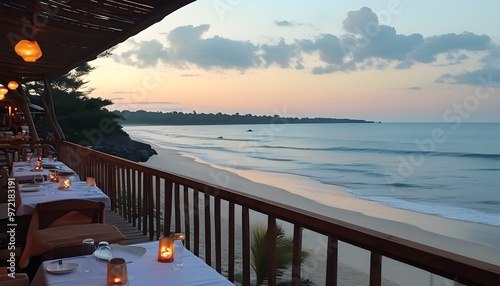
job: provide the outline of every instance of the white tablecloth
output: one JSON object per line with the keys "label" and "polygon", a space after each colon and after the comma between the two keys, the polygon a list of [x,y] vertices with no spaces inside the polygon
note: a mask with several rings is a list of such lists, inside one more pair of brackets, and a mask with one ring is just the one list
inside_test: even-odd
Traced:
{"label": "white tablecloth", "polygon": [[[35,160],[30,163],[24,162],[13,162],[11,177],[15,178],[19,180],[32,180],[34,175],[43,175],[48,178],[50,168],[44,168],[40,171],[34,171],[33,169],[36,164]],[[75,172],[63,163],[59,161],[54,162],[50,162],[44,159],[42,161],[42,166],[49,164],[55,170],[57,170],[62,173],[73,173]]]}
{"label": "white tablecloth", "polygon": [[[99,201],[104,203],[107,209],[110,207],[110,198],[97,187],[88,188],[85,181],[73,181],[71,188],[63,190],[58,189],[60,183],[55,183],[48,181],[41,183],[40,191],[23,191],[23,184],[20,184],[20,191],[21,203],[16,214],[19,216],[32,214],[35,208],[38,203],[48,202],[69,199],[85,199]],[[32,178],[34,174],[41,174],[48,177],[49,172],[47,168],[40,172],[33,171],[26,162],[14,162],[11,177],[18,179]],[[53,162],[43,159],[42,164],[50,164],[57,167],[60,172],[74,173],[72,170],[60,161]],[[77,177],[76,175],[72,177]]]}
{"label": "white tablecloth", "polygon": [[[185,286],[206,285],[234,285],[197,257],[185,249],[183,258],[184,262],[183,267],[179,270],[174,269],[174,263],[162,263],[157,261],[158,242],[155,241],[142,244],[135,244],[146,248],[147,252],[140,258],[127,264],[127,269],[129,281],[129,285],[133,286],[152,285],[181,285]],[[63,259],[64,263],[78,263],[79,267],[72,272],[64,274],[52,274],[47,272],[46,268],[51,261],[45,261],[38,270],[33,280],[31,285],[41,286],[62,285],[81,286],[99,285],[106,286],[106,263],[82,257]],[[85,260],[90,261],[94,264],[91,272],[84,272],[81,266]]]}
{"label": "white tablecloth", "polygon": [[83,181],[79,182],[72,182],[72,188],[62,190],[58,189],[59,184],[57,183],[48,182],[41,184],[40,190],[35,192],[23,192],[21,185],[20,188],[21,203],[17,211],[17,215],[19,216],[32,214],[37,204],[47,202],[70,199],[83,199],[99,201],[104,203],[106,208],[110,209],[110,198],[99,189],[100,188],[94,187],[90,188],[86,187],[86,182]]}

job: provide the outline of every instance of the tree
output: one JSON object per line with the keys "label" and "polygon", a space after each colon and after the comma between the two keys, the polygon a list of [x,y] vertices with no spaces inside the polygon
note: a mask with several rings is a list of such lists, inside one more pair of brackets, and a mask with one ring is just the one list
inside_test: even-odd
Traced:
{"label": "tree", "polygon": [[[87,82],[82,79],[95,68],[86,63],[64,75],[55,77],[50,80],[51,84],[55,111],[57,120],[66,136],[66,140],[76,143],[82,143],[96,145],[98,140],[97,132],[108,133],[115,131],[123,134],[122,126],[115,120],[123,118],[105,108],[113,103],[109,100],[100,98],[92,98],[88,96],[93,90],[85,87]],[[31,82],[26,85],[31,102],[36,104],[41,105],[41,100],[40,96],[44,90],[43,82]],[[36,126],[39,133],[50,133],[51,131],[47,124],[44,116],[37,116]]]}
{"label": "tree", "polygon": [[[251,265],[256,275],[256,285],[259,286],[268,278],[268,267],[269,259],[268,255],[269,251],[268,236],[268,229],[265,227],[255,227],[252,231],[252,241],[251,250],[252,256]],[[282,225],[277,225],[276,250],[276,267],[277,285],[291,285],[291,281],[286,280],[283,276],[284,272],[291,267],[293,255],[293,238],[286,235]],[[301,285],[313,285],[312,281],[308,279],[301,279]],[[308,257],[308,253],[302,250],[301,257],[301,261]]]}

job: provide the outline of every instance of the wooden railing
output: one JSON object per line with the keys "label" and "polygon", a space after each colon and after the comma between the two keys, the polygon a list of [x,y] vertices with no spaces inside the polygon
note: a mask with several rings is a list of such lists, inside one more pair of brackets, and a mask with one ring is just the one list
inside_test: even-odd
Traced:
{"label": "wooden railing", "polygon": [[271,262],[276,260],[276,249],[275,245],[277,226],[281,221],[291,224],[293,231],[293,259],[290,279],[293,285],[300,285],[301,277],[301,268],[302,234],[303,230],[310,230],[324,236],[327,241],[325,252],[326,258],[325,285],[337,285],[338,253],[339,242],[344,242],[366,250],[370,252],[370,285],[381,285],[382,277],[382,258],[386,257],[467,285],[500,285],[500,266],[480,261],[386,234],[307,211],[213,185],[188,177],[165,172],[65,142],[56,142],[58,158],[78,173],[81,177],[92,176],[103,191],[107,193],[113,203],[111,208],[153,240],[173,232],[182,232],[186,234],[185,246],[231,281],[235,281],[237,272],[241,270],[241,285],[251,285],[251,234],[250,215],[257,214],[264,217],[267,222],[269,250],[268,285],[276,285],[276,264]]}

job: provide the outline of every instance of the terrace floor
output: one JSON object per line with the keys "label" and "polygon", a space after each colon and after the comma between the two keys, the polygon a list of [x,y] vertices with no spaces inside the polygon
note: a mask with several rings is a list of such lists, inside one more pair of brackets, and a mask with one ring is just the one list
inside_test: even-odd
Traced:
{"label": "terrace floor", "polygon": [[113,225],[120,230],[120,231],[127,239],[121,243],[127,245],[139,243],[148,242],[149,240],[148,236],[143,234],[142,231],[138,230],[137,227],[132,226],[132,224],[125,220],[117,213],[113,211],[107,210],[105,213],[105,222]]}

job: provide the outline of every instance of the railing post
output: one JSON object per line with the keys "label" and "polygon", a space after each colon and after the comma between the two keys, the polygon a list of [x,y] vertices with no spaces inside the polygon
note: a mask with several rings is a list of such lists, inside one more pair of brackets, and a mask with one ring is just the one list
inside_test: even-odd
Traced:
{"label": "railing post", "polygon": [[228,217],[228,241],[229,239],[228,246],[228,277],[229,281],[234,282],[235,262],[234,263],[235,257],[235,206],[233,202],[229,202]]}
{"label": "railing post", "polygon": [[277,272],[276,265],[277,261],[276,252],[276,238],[277,236],[276,219],[274,216],[269,215],[268,218],[268,275],[268,286],[276,286],[276,270]]}
{"label": "railing post", "polygon": [[299,286],[301,285],[301,265],[302,243],[302,228],[300,225],[294,224],[293,243],[293,247],[292,270],[292,285]]}
{"label": "railing post", "polygon": [[168,234],[170,231],[172,216],[172,200],[173,186],[173,182],[170,180],[166,180],[165,184],[164,207],[164,222],[163,231],[164,235]]}
{"label": "railing post", "polygon": [[379,253],[371,252],[370,263],[370,286],[380,286],[381,284],[382,277],[381,273],[382,267],[382,257]]}
{"label": "railing post", "polygon": [[222,242],[221,231],[222,233],[221,224],[221,201],[219,197],[214,197],[215,203],[214,209],[215,215],[214,214],[215,234],[215,268],[217,272],[221,273],[222,269],[222,256],[221,258],[222,250]]}
{"label": "railing post", "polygon": [[212,249],[211,245],[212,241],[211,236],[211,209],[210,196],[208,190],[208,186],[205,186],[204,195],[204,217],[205,223],[204,221],[205,228],[204,232],[205,238],[205,261],[208,265],[212,266]]}
{"label": "railing post", "polygon": [[326,285],[337,285],[338,271],[338,240],[334,237],[332,235],[328,235],[327,253],[326,276]]}
{"label": "railing post", "polygon": [[245,286],[250,286],[250,270],[251,266],[250,259],[250,228],[249,215],[249,211],[248,207],[242,207],[242,268],[243,266],[242,285]]}

